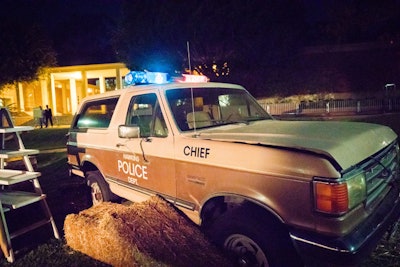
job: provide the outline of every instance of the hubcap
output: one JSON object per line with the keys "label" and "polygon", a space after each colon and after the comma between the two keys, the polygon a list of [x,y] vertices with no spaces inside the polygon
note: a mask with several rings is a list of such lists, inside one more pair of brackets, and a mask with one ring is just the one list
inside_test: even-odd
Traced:
{"label": "hubcap", "polygon": [[93,205],[96,205],[101,203],[104,202],[103,196],[100,188],[97,182],[91,184],[91,193]]}
{"label": "hubcap", "polygon": [[235,255],[238,265],[244,267],[269,267],[269,264],[267,258],[261,248],[253,240],[246,236],[239,234],[235,234],[228,237],[225,242],[224,246],[227,250]]}

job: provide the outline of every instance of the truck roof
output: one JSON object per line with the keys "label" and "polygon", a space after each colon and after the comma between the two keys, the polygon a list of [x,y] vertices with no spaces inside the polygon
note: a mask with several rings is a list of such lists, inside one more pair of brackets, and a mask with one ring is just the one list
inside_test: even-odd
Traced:
{"label": "truck roof", "polygon": [[117,89],[113,91],[109,91],[104,93],[88,96],[83,98],[83,102],[89,100],[109,97],[122,95],[128,92],[135,91],[150,91],[154,90],[165,91],[169,89],[188,88],[229,88],[233,89],[246,90],[243,86],[235,84],[225,83],[214,82],[198,83],[193,83],[171,82],[173,83],[157,84],[136,85],[132,85],[122,89]]}

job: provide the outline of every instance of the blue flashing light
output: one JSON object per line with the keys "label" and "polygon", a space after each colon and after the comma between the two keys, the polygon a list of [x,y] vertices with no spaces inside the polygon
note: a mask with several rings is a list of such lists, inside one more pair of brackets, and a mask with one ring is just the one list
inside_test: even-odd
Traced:
{"label": "blue flashing light", "polygon": [[125,82],[127,85],[142,84],[160,84],[167,83],[168,81],[168,74],[166,73],[158,72],[154,72],[134,71],[130,71],[125,77]]}
{"label": "blue flashing light", "polygon": [[155,72],[147,72],[147,80],[151,83],[161,84],[164,83],[168,82],[167,77],[167,73]]}

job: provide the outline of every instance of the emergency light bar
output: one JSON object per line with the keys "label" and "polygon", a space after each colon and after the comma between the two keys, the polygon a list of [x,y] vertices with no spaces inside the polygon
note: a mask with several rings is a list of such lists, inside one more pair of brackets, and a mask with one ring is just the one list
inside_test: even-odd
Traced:
{"label": "emergency light bar", "polygon": [[[167,73],[157,72],[134,71],[130,71],[124,78],[126,85],[145,84],[163,84],[169,82]],[[208,77],[200,75],[196,75],[182,74],[183,78],[179,78],[175,79],[176,82],[187,83],[201,83],[208,82]]]}
{"label": "emergency light bar", "polygon": [[167,83],[168,81],[168,74],[166,73],[158,72],[154,72],[134,71],[130,71],[125,77],[125,82],[127,85],[140,84],[160,84]]}

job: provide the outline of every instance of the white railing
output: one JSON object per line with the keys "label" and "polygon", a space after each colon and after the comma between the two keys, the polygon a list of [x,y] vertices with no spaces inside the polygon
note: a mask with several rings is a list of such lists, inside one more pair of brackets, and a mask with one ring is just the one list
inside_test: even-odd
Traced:
{"label": "white railing", "polygon": [[337,114],[367,114],[372,113],[395,112],[400,112],[400,98],[395,99],[374,99],[352,100],[324,100],[313,102],[290,103],[292,102],[284,103],[268,104],[261,100],[259,102],[264,109],[272,115],[277,115],[292,114],[299,115],[303,114],[307,115],[330,114],[334,115]]}

